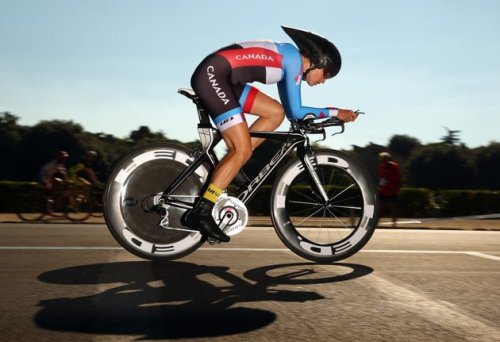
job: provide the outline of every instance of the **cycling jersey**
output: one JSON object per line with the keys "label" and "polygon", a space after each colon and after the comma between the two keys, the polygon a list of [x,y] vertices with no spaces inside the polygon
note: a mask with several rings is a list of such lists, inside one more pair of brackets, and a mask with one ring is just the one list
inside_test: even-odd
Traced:
{"label": "cycling jersey", "polygon": [[291,44],[266,41],[250,41],[231,45],[221,49],[206,57],[195,70],[191,79],[191,85],[200,98],[202,104],[216,124],[220,131],[224,130],[245,120],[243,113],[250,113],[253,103],[259,91],[249,84],[254,81],[266,84],[272,84],[277,83],[281,101],[288,120],[302,120],[307,114],[311,114],[316,118],[326,118],[337,114],[337,110],[333,108],[321,108],[307,107],[302,105],[300,88],[303,72],[302,58],[297,48]]}
{"label": "cycling jersey", "polygon": [[39,176],[40,180],[45,187],[51,188],[54,178],[58,177],[67,178],[67,170],[65,165],[56,159],[54,159],[45,164],[40,170]]}
{"label": "cycling jersey", "polygon": [[69,179],[76,184],[82,185],[90,183],[85,179],[84,175],[81,174],[83,170],[85,170],[87,166],[83,163],[79,163],[69,168],[68,172],[69,174]]}

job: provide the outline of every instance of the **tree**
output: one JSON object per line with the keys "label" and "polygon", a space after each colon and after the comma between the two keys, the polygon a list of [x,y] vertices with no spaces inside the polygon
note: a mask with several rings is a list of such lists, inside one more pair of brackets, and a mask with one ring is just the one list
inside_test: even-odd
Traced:
{"label": "tree", "polygon": [[499,175],[500,165],[500,143],[491,142],[488,146],[481,147],[474,150],[474,159],[477,171],[477,187],[485,189],[500,189],[500,179]]}
{"label": "tree", "polygon": [[23,136],[26,130],[24,127],[18,125],[18,117],[8,112],[0,113],[0,179],[13,179],[17,172],[17,168],[14,162],[18,157],[18,147],[23,138]]}
{"label": "tree", "polygon": [[391,152],[399,157],[404,158],[404,159],[408,158],[414,149],[421,146],[421,142],[417,139],[413,137],[406,135],[393,135],[390,140],[388,147]]}
{"label": "tree", "polygon": [[460,140],[459,136],[458,138],[458,133],[462,132],[459,130],[450,130],[449,128],[445,127],[443,127],[447,130],[447,134],[441,138],[441,140],[444,144],[451,145],[456,145]]}
{"label": "tree", "polygon": [[85,150],[86,138],[82,126],[71,121],[64,121],[56,120],[54,121],[42,121],[28,130],[19,145],[15,163],[17,167],[17,173],[15,179],[34,180],[38,179],[38,172],[41,166],[48,161],[53,158],[55,153],[59,150],[65,150],[70,153],[70,158],[69,162],[72,162],[81,152]]}
{"label": "tree", "polygon": [[148,126],[141,126],[136,130],[132,131],[130,135],[130,139],[135,143],[144,142],[163,141],[167,140],[167,139],[162,132],[158,132],[152,133]]}
{"label": "tree", "polygon": [[408,161],[406,172],[409,185],[415,187],[421,187],[433,189],[464,189],[473,187],[475,180],[475,170],[472,159],[469,152],[466,147],[460,146],[453,146],[441,144],[429,145],[416,149]]}

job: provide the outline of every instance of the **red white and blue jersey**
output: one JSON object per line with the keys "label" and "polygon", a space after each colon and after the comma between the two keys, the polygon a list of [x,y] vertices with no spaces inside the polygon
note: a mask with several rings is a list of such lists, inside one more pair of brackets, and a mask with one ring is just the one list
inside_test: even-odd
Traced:
{"label": "red white and blue jersey", "polygon": [[217,125],[222,128],[221,123],[229,127],[244,120],[243,115],[239,119],[238,114],[250,111],[258,90],[249,84],[253,82],[258,82],[266,84],[277,84],[282,105],[289,120],[301,120],[308,114],[312,114],[317,118],[326,118],[337,114],[336,110],[325,108],[318,108],[303,106],[301,99],[301,87],[303,68],[301,55],[297,48],[291,44],[268,41],[252,41],[234,44],[223,48],[208,56],[198,67],[193,75],[191,83]]}

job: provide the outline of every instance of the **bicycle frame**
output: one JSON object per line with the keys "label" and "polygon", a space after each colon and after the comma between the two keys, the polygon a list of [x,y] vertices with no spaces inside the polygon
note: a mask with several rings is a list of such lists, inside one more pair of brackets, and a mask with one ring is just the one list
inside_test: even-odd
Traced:
{"label": "bicycle frame", "polygon": [[[277,140],[283,142],[282,146],[271,159],[261,170],[236,197],[244,203],[249,201],[267,178],[283,160],[287,156],[295,149],[304,167],[313,187],[321,197],[324,205],[329,200],[314,169],[313,162],[311,162],[312,150],[310,145],[308,136],[298,128],[294,128],[293,123],[291,130],[287,132],[281,131],[274,132],[262,131],[250,131],[250,136],[254,137]],[[186,209],[191,209],[194,205],[174,198],[170,195],[199,167],[205,163],[209,163],[210,167],[209,178],[212,173],[218,160],[213,151],[222,139],[220,133],[212,126],[208,117],[195,95],[181,89],[179,92],[193,100],[196,105],[200,122],[198,125],[198,131],[203,150],[194,152],[195,159],[164,191],[161,197],[164,202],[170,205]]]}

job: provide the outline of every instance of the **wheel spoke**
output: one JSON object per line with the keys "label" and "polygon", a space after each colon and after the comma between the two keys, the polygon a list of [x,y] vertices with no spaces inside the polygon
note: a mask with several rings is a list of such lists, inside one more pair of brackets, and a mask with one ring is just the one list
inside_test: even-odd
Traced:
{"label": "wheel spoke", "polygon": [[296,224],[298,226],[302,225],[301,224],[309,219],[317,213],[323,209],[323,207],[321,207],[312,214],[305,218],[303,220]]}
{"label": "wheel spoke", "polygon": [[312,202],[298,201],[291,200],[287,203],[303,204],[305,204],[317,206],[323,205],[321,204]]}

